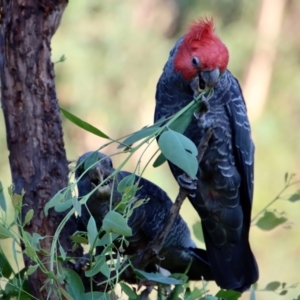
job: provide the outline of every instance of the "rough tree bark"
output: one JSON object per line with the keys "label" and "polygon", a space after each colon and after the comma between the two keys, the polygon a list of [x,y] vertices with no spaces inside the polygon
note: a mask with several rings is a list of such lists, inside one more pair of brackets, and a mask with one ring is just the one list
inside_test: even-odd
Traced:
{"label": "rough tree bark", "polygon": [[[30,208],[34,208],[34,216],[31,222],[24,229],[30,233],[36,232],[43,236],[53,236],[56,228],[63,216],[51,211],[48,217],[44,216],[43,209],[46,202],[58,191],[67,186],[68,166],[64,146],[62,128],[58,103],[55,88],[53,64],[51,60],[51,39],[59,25],[64,10],[68,0],[1,0],[2,20],[0,35],[0,51],[1,88],[2,106],[5,120],[7,135],[7,143],[10,154],[9,158],[13,182],[15,186],[15,192],[20,195],[22,190],[26,192],[23,200],[22,219]],[[37,299],[47,299],[48,288],[39,291],[48,277],[39,270],[30,276],[30,284],[31,292]],[[70,252],[71,246],[67,232],[60,242],[66,251]],[[42,247],[50,252],[51,238],[42,240]],[[75,218],[69,221],[68,232],[73,234],[75,226]],[[24,255],[25,266],[28,267],[31,263],[30,257]],[[49,261],[43,256],[39,257],[44,261]],[[58,299],[53,296],[49,299]]]}

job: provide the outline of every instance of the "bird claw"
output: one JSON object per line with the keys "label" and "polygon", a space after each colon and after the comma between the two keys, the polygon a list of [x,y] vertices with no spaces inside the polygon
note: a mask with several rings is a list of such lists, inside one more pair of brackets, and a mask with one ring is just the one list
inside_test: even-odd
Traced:
{"label": "bird claw", "polygon": [[178,183],[181,188],[183,188],[189,192],[190,192],[189,195],[190,196],[194,198],[195,196],[195,192],[194,192],[197,188],[197,179],[193,179],[190,177],[185,173],[182,174],[177,177],[177,179]]}
{"label": "bird claw", "polygon": [[75,266],[75,270],[80,271],[78,270],[83,270],[87,268],[87,265],[90,260],[91,257],[90,254],[87,253],[82,256],[82,257],[77,260]]}

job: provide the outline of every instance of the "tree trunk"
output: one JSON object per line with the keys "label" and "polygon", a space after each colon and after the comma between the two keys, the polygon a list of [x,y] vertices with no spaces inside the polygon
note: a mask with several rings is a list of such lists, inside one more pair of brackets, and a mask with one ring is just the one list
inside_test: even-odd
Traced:
{"label": "tree trunk", "polygon": [[[30,208],[34,209],[34,216],[31,222],[24,227],[31,235],[36,232],[43,236],[53,236],[56,229],[64,215],[51,210],[47,218],[42,211],[46,203],[58,191],[67,186],[68,174],[68,166],[64,146],[62,128],[58,103],[55,88],[53,64],[51,60],[51,39],[59,25],[64,10],[68,0],[2,0],[1,6],[2,12],[2,22],[0,34],[0,41],[1,53],[0,60],[2,105],[5,121],[7,136],[7,143],[10,154],[9,158],[13,182],[15,187],[15,193],[20,194],[24,189],[25,195],[23,199],[22,220]],[[47,299],[48,288],[41,289],[48,277],[39,270],[29,278],[31,292],[37,299]],[[60,241],[66,251],[71,252],[71,243],[67,236],[75,231],[75,218],[73,218]],[[46,238],[41,243],[42,248],[50,253],[51,238]],[[25,266],[28,267],[32,262],[28,256],[24,255]],[[49,261],[44,256],[40,256],[41,261]],[[51,299],[58,299],[53,295]]]}

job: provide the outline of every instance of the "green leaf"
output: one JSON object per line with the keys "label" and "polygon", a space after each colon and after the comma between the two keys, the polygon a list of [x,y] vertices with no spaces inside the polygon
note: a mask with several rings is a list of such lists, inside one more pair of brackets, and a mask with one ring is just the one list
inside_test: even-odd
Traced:
{"label": "green leaf", "polygon": [[295,202],[300,200],[300,190],[298,190],[298,191],[287,199],[291,202]]}
{"label": "green leaf", "polygon": [[103,300],[109,300],[111,299],[109,294],[95,291],[93,292],[89,292],[84,294],[82,300],[93,300],[91,299],[96,300],[100,299]]}
{"label": "green leaf", "polygon": [[154,162],[153,165],[154,168],[158,167],[167,161],[166,157],[162,154],[164,153],[160,153],[159,155]]}
{"label": "green leaf", "polygon": [[34,265],[29,266],[29,267],[26,273],[27,273],[28,277],[29,276],[35,272],[39,266],[38,264]]}
{"label": "green leaf", "polygon": [[118,237],[119,237],[119,234],[111,233],[106,232],[97,243],[97,246],[104,246],[110,244],[112,244],[114,240]]}
{"label": "green leaf", "polygon": [[126,189],[128,187],[132,186],[134,184],[135,178],[135,174],[132,173],[132,174],[125,176],[127,177],[122,178],[122,179],[118,184],[117,188],[118,192],[123,193]]}
{"label": "green leaf", "polygon": [[0,180],[0,206],[5,213],[7,209],[5,198],[4,195],[2,182]]}
{"label": "green leaf", "polygon": [[44,212],[45,216],[48,216],[48,213],[49,209],[53,207],[58,203],[64,199],[64,194],[60,191],[56,193],[46,204],[44,208]]}
{"label": "green leaf", "polygon": [[11,237],[10,231],[1,224],[0,225],[0,239],[6,239],[10,237]]}
{"label": "green leaf", "polygon": [[106,259],[105,254],[101,254],[101,255],[96,256],[94,266],[89,270],[85,272],[85,274],[87,277],[91,277],[99,273],[100,272],[105,276],[108,278],[110,277],[110,270],[107,264],[106,263]]}
{"label": "green leaf", "polygon": [[195,145],[192,141],[183,135],[172,130],[167,130],[162,133],[158,141],[159,146],[162,152],[167,159],[171,162],[177,166],[190,176],[191,178],[195,178],[198,170],[198,162],[196,157],[198,153],[197,147]]}
{"label": "green leaf", "polygon": [[204,297],[203,300],[221,300],[219,298],[211,295],[208,295]]}
{"label": "green leaf", "polygon": [[119,213],[115,211],[110,211],[105,217],[103,221],[103,225],[102,227],[106,232],[110,232],[125,236],[130,236],[132,235],[132,231],[130,227],[129,227],[125,218]]}
{"label": "green leaf", "polygon": [[83,244],[88,244],[88,240],[84,237],[79,235],[72,235],[74,236],[70,236],[70,239],[76,243]]}
{"label": "green leaf", "polygon": [[281,285],[281,283],[277,281],[273,281],[273,282],[268,283],[266,287],[263,289],[269,291],[274,291],[280,287]]}
{"label": "green leaf", "polygon": [[71,296],[76,300],[80,300],[83,298],[84,290],[84,286],[79,276],[76,272],[72,270],[67,268],[63,268],[63,272],[66,277],[65,279],[67,283],[66,284],[66,289],[70,296]]}
{"label": "green leaf", "polygon": [[134,133],[125,139],[117,148],[121,149],[122,148],[129,147],[136,142],[142,139],[152,135],[160,129],[160,127],[156,125],[152,125],[154,126],[146,127],[145,127],[138,131]]}
{"label": "green leaf", "polygon": [[95,167],[99,160],[99,152],[97,151],[95,151],[89,155],[84,161],[84,170],[89,170],[87,169],[93,168]]}
{"label": "green leaf", "polygon": [[192,227],[194,235],[195,235],[197,239],[203,243],[205,243],[204,240],[203,232],[202,227],[202,223],[199,221],[197,221]]}
{"label": "green leaf", "polygon": [[260,229],[265,230],[271,230],[287,221],[287,218],[283,217],[277,217],[274,213],[269,211],[265,211],[264,215],[258,220],[256,224]]}
{"label": "green leaf", "polygon": [[200,112],[199,111],[201,106],[201,102],[197,101],[193,101],[195,102],[182,114],[175,120],[170,124],[169,128],[180,133],[184,133],[184,132],[193,119],[194,117],[194,113]]}
{"label": "green leaf", "polygon": [[6,278],[8,279],[13,272],[13,270],[7,258],[4,253],[3,254],[1,247],[0,250],[0,267],[1,275]]}
{"label": "green leaf", "polygon": [[66,259],[66,253],[62,246],[60,245],[59,244],[59,249],[61,256],[64,262]]}
{"label": "green leaf", "polygon": [[278,294],[281,295],[286,295],[288,292],[288,290],[283,290]]}
{"label": "green leaf", "polygon": [[121,287],[123,292],[131,299],[133,300],[138,298],[137,294],[126,284],[122,282],[120,283],[119,283]]}
{"label": "green leaf", "polygon": [[62,212],[70,208],[70,206],[71,208],[73,204],[73,200],[71,199],[68,200],[64,202],[59,202],[56,204],[55,204],[54,208],[56,212]]}
{"label": "green leaf", "polygon": [[76,125],[91,133],[95,134],[95,135],[103,138],[110,139],[109,136],[104,133],[95,127],[88,123],[77,117],[71,113],[60,107],[61,112],[62,112],[65,117]]}
{"label": "green leaf", "polygon": [[74,197],[70,200],[72,200],[72,204],[75,211],[78,215],[78,217],[81,217],[82,207],[80,201],[78,201],[78,198]]}
{"label": "green leaf", "polygon": [[175,279],[170,277],[163,276],[162,274],[158,273],[151,273],[145,272],[141,270],[135,269],[135,272],[147,279],[152,281],[169,285],[171,284],[174,285],[180,284],[184,283],[180,280]]}
{"label": "green leaf", "polygon": [[297,299],[292,299],[295,300],[300,300],[300,295],[298,295]]}
{"label": "green leaf", "polygon": [[24,225],[30,222],[33,216],[34,212],[33,208],[32,210],[31,208],[26,214],[24,222],[23,226]]}
{"label": "green leaf", "polygon": [[240,298],[242,294],[239,292],[238,292],[231,290],[220,290],[215,296],[219,298],[223,298],[227,300],[236,300]]}
{"label": "green leaf", "polygon": [[90,218],[87,226],[88,236],[88,241],[91,248],[92,248],[96,239],[98,235],[98,231],[95,220],[92,215]]}
{"label": "green leaf", "polygon": [[32,236],[31,245],[35,251],[37,251],[41,250],[41,248],[39,244],[39,241],[44,239],[46,237],[43,237],[39,234],[34,232]]}

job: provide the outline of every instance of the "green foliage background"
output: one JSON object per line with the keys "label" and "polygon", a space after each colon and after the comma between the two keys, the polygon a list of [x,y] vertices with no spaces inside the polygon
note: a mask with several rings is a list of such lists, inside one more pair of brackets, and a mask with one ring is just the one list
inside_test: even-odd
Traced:
{"label": "green foliage background", "polygon": [[[170,51],[178,37],[184,32],[191,21],[198,17],[211,16],[215,18],[217,32],[229,49],[231,55],[229,68],[240,81],[243,87],[253,54],[257,36],[257,23],[262,1],[228,0],[195,1],[187,0],[119,1],[115,0],[105,1],[94,0],[86,1],[72,0],[67,7],[60,26],[53,40],[53,62],[58,61],[63,54],[68,60],[55,65],[58,98],[61,106],[95,126],[110,136],[116,138],[128,134],[153,123],[154,101],[156,83]],[[300,174],[300,135],[299,131],[300,95],[300,24],[299,20],[300,4],[298,0],[285,0],[285,9],[280,33],[274,45],[277,51],[272,71],[272,81],[268,92],[266,104],[258,117],[250,116],[256,149],[254,215],[276,196],[283,185],[285,172],[294,172]],[[251,232],[251,243],[260,267],[260,278],[258,288],[263,288],[271,281],[275,280],[292,284],[300,281],[299,273],[300,261],[300,231],[299,204],[280,200],[274,207],[279,213],[283,212],[290,222],[288,226],[281,226],[271,231],[263,231],[253,226]],[[75,159],[88,150],[94,150],[106,142],[84,131],[64,119],[64,132],[68,159]],[[145,176],[167,191],[173,200],[177,196],[178,188],[166,165],[158,169],[148,168]],[[3,115],[0,115],[0,178],[5,188],[11,184],[8,160]],[[257,293],[257,299],[292,299],[300,294],[300,286],[284,296],[263,292]],[[199,219],[189,204],[185,203],[182,214],[191,227]],[[139,158],[138,153],[126,167],[129,172],[133,170]],[[144,166],[156,147],[151,147],[141,162]],[[109,154],[116,152],[116,146],[109,146],[103,151]],[[120,155],[114,158],[114,165],[118,165],[124,157]],[[218,290],[211,283],[208,287],[213,291]],[[11,247],[7,242],[4,246],[8,251]],[[245,293],[242,299],[249,299],[249,294]]]}

